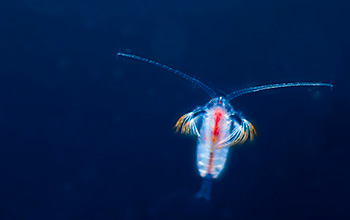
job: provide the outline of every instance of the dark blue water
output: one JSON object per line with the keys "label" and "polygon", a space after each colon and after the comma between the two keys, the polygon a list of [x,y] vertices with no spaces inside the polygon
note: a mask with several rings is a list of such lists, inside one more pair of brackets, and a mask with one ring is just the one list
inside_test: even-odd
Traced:
{"label": "dark blue water", "polygon": [[[115,1],[67,0],[2,0],[0,12],[0,220],[32,220],[197,219],[233,219],[237,220],[260,219],[350,219],[350,147],[349,143],[350,81],[350,21],[348,1],[312,0],[263,1],[253,0],[187,0],[167,1],[145,0]],[[174,134],[172,127],[180,116],[209,101],[209,97],[199,88],[172,74],[150,65],[125,58],[115,58],[118,51],[128,52],[159,61],[198,78],[212,87],[227,92],[247,87],[271,83],[300,81],[333,82],[335,88],[295,88],[274,90],[243,96],[232,101],[232,105],[256,126],[258,136],[254,142],[245,144],[231,151],[225,171],[214,184],[210,202],[199,201],[194,197],[202,184],[195,165],[195,138]]]}

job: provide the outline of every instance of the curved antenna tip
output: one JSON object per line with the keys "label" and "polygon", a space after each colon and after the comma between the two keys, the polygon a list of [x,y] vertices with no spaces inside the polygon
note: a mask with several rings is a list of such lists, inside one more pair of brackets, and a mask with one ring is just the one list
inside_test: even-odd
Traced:
{"label": "curved antenna tip", "polygon": [[210,87],[199,80],[184,73],[178,70],[172,68],[168,66],[149,59],[141,57],[136,55],[120,52],[118,52],[116,57],[121,56],[126,57],[140,61],[156,66],[173,73],[174,74],[179,76],[192,83],[199,86],[201,88],[212,98],[216,97],[217,96],[215,91],[212,89]]}
{"label": "curved antenna tip", "polygon": [[242,95],[252,93],[261,91],[266,90],[281,88],[293,87],[308,86],[312,87],[315,86],[321,86],[330,87],[332,91],[333,85],[332,83],[328,83],[308,82],[295,82],[293,83],[282,83],[265,85],[247,88],[236,91],[231,93],[226,96],[227,100],[229,101],[233,99]]}

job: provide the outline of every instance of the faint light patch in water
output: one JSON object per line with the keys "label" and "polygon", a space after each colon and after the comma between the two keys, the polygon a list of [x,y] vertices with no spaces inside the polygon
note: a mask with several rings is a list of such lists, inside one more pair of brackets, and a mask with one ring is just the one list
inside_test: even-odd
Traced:
{"label": "faint light patch in water", "polygon": [[23,0],[23,4],[29,9],[37,12],[53,16],[63,18],[67,15],[69,10],[73,11],[75,6],[76,2],[67,0]]}
{"label": "faint light patch in water", "polygon": [[117,124],[121,123],[122,119],[122,116],[120,114],[116,114],[113,118],[113,122],[116,124]]}
{"label": "faint light patch in water", "polygon": [[223,219],[231,219],[233,216],[232,212],[229,210],[223,210],[221,213],[222,220]]}
{"label": "faint light patch in water", "polygon": [[[313,99],[318,100],[320,99],[320,91],[317,91],[312,93]],[[311,91],[310,89],[309,91]]]}
{"label": "faint light patch in water", "polygon": [[116,28],[123,21],[127,20],[127,13],[134,11],[133,8],[127,7],[130,5],[126,2],[116,1],[97,1],[93,2],[85,1],[80,4],[77,8],[78,13],[86,29],[91,30],[107,31]]}
{"label": "faint light patch in water", "polygon": [[324,187],[327,183],[328,182],[324,179],[317,179],[310,183],[310,186],[316,189],[322,189],[322,187]]}
{"label": "faint light patch in water", "polygon": [[[332,93],[332,89],[328,87],[313,87],[315,88],[310,88],[309,90],[311,98],[311,99],[315,101],[315,103],[320,104],[329,102],[330,97],[331,99]],[[322,106],[322,111],[319,111],[319,113],[326,112],[330,111],[331,107],[331,105],[327,104],[323,105]]]}
{"label": "faint light patch in water", "polygon": [[2,109],[0,109],[0,120],[1,128],[4,128],[7,123],[10,123],[8,119],[9,117],[8,118],[8,113]]}
{"label": "faint light patch in water", "polygon": [[194,219],[202,218],[213,212],[213,207],[211,202],[207,202],[202,200],[197,199],[194,192],[191,192],[186,189],[182,189],[174,192],[169,193],[158,198],[156,203],[149,207],[147,211],[149,217],[158,219],[168,219],[165,217],[169,216],[169,213],[177,213],[177,215],[185,215]]}
{"label": "faint light patch in water", "polygon": [[121,79],[124,75],[124,72],[122,70],[118,69],[114,69],[112,72],[112,76],[117,80]]}
{"label": "faint light patch in water", "polygon": [[97,168],[95,163],[91,161],[87,161],[82,168],[80,172],[81,174],[81,179],[86,182],[94,181],[96,179],[97,173]]}
{"label": "faint light patch in water", "polygon": [[69,57],[63,57],[57,60],[57,67],[63,70],[67,70],[71,67],[72,63],[72,59]]}
{"label": "faint light patch in water", "polygon": [[184,52],[186,48],[187,42],[185,33],[182,27],[178,23],[169,21],[170,20],[166,20],[158,26],[158,28],[154,34],[150,44],[154,54],[156,54],[156,57],[162,57],[162,60],[167,60],[170,58],[177,58],[181,57]]}
{"label": "faint light patch in water", "polygon": [[[120,29],[122,30],[120,31],[122,36],[126,38],[135,38],[141,35],[141,28],[137,26],[139,26],[139,24],[134,24],[133,22],[130,26],[130,24],[126,25]],[[129,51],[125,51],[129,53],[131,52]]]}
{"label": "faint light patch in water", "polygon": [[25,51],[29,53],[37,50],[37,46],[32,42],[26,42],[25,44],[24,42],[23,48]]}
{"label": "faint light patch in water", "polygon": [[71,181],[67,181],[62,183],[62,187],[63,191],[71,191],[73,188],[73,183]]}
{"label": "faint light patch in water", "polygon": [[90,30],[94,30],[103,19],[104,14],[102,10],[96,5],[82,5],[79,9],[79,14],[81,18],[86,29]]}
{"label": "faint light patch in water", "polygon": [[125,209],[125,211],[124,215],[125,219],[131,220],[135,219],[139,219],[137,217],[137,215],[136,211],[133,207],[129,206]]}
{"label": "faint light patch in water", "polygon": [[286,176],[286,172],[284,168],[282,167],[275,167],[274,171],[274,175],[277,176],[281,177]]}

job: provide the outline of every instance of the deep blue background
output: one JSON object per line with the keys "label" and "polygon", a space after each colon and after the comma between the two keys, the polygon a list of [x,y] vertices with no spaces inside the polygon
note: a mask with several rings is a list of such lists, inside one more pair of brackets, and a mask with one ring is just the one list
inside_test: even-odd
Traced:
{"label": "deep blue background", "polygon": [[[84,0],[1,0],[0,13],[0,220],[74,220],[149,219],[239,219],[350,219],[350,147],[349,143],[350,103],[349,81],[350,65],[350,21],[348,1],[314,0],[175,0],[113,0],[98,1]],[[244,96],[232,101],[233,106],[255,125],[258,135],[256,140],[231,151],[225,172],[214,184],[211,202],[198,201],[193,197],[202,183],[195,166],[195,138],[174,134],[172,126],[181,115],[210,100],[205,93],[184,80],[153,66],[124,58],[115,59],[118,51],[129,52],[156,60],[195,76],[209,85],[227,92],[262,84],[292,81],[334,82],[333,92],[326,88],[294,88],[268,91]]]}

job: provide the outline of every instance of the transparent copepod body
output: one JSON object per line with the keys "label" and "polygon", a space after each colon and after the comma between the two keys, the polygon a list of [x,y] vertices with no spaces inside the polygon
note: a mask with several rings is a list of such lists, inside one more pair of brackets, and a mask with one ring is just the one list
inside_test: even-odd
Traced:
{"label": "transparent copepod body", "polygon": [[235,126],[233,120],[230,116],[234,113],[234,110],[230,103],[223,97],[217,97],[212,99],[207,103],[203,109],[205,112],[202,116],[199,131],[200,136],[198,137],[197,150],[197,165],[199,173],[202,177],[211,178],[217,178],[223,169],[225,164],[228,152],[228,146],[222,147],[221,148],[221,144],[225,144],[226,140],[228,140],[233,126]]}
{"label": "transparent copepod body", "polygon": [[234,108],[232,106],[224,97],[220,96],[221,97],[217,97],[210,100],[205,106],[206,109],[213,109],[211,108],[219,107],[225,110],[226,110],[226,112],[230,114],[234,113]]}

